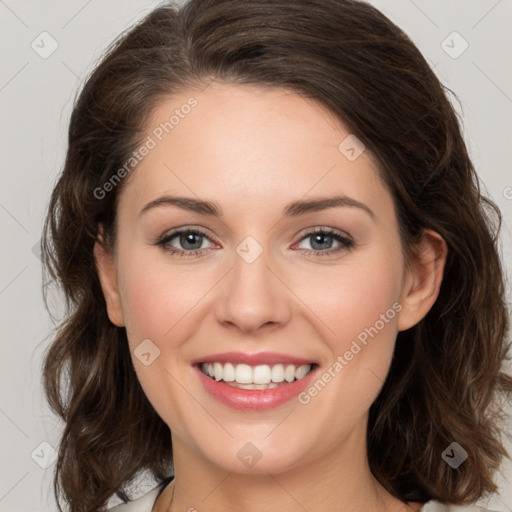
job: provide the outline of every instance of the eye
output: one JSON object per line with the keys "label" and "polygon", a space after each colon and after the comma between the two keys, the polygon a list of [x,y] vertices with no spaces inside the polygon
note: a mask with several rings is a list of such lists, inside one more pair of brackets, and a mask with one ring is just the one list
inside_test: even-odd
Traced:
{"label": "eye", "polygon": [[[310,242],[311,249],[305,249],[307,253],[317,256],[331,255],[340,251],[352,249],[354,245],[353,240],[347,235],[328,228],[316,228],[302,237],[301,242],[309,240]],[[339,244],[338,246],[333,249],[332,248],[334,241]]]}
{"label": "eye", "polygon": [[[185,257],[196,256],[205,253],[210,246],[203,247],[203,242],[210,239],[204,232],[198,229],[192,229],[188,228],[186,229],[178,230],[165,235],[161,239],[157,241],[156,245],[161,246],[165,251],[180,257]],[[175,247],[172,242],[175,238],[180,246],[181,245],[182,249]]]}
{"label": "eye", "polygon": [[[178,257],[190,257],[202,255],[207,252],[212,247],[213,243],[210,237],[203,231],[199,229],[186,228],[186,229],[177,230],[165,235],[157,241],[155,245],[161,246],[165,251]],[[328,228],[315,228],[314,230],[307,233],[302,237],[298,245],[303,242],[309,240],[311,249],[302,249],[308,254],[315,256],[327,256],[345,250],[350,250],[354,245],[353,240],[347,235]],[[212,242],[211,244],[203,245],[207,241]],[[334,243],[339,245],[332,249]],[[176,247],[177,244],[182,247]]]}

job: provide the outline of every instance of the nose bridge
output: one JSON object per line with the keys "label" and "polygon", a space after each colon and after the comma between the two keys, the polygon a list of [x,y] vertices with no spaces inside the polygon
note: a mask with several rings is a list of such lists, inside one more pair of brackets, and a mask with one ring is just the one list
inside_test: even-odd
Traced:
{"label": "nose bridge", "polygon": [[233,256],[233,270],[229,275],[217,303],[217,314],[219,321],[236,325],[240,329],[246,331],[256,330],[261,326],[269,323],[276,324],[283,323],[288,319],[291,309],[290,297],[285,286],[275,277],[274,261],[270,249],[259,243],[255,237],[249,236],[242,240],[235,248]]}

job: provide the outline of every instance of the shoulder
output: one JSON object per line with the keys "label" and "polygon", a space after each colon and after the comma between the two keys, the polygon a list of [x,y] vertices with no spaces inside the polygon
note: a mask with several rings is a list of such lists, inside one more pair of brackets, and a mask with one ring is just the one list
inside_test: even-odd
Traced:
{"label": "shoulder", "polygon": [[490,509],[485,508],[475,505],[467,505],[465,506],[444,504],[434,500],[427,502],[419,512],[497,512]]}
{"label": "shoulder", "polygon": [[155,502],[162,488],[162,484],[160,484],[151,490],[140,497],[134,500],[127,503],[122,503],[108,510],[108,512],[151,512]]}

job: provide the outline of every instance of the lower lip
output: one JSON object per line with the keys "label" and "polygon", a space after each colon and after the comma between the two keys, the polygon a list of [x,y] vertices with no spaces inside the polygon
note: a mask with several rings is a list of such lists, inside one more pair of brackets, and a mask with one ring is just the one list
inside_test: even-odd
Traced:
{"label": "lower lip", "polygon": [[272,389],[260,390],[250,390],[237,388],[221,381],[217,381],[204,374],[198,366],[194,366],[207,392],[223,404],[231,408],[239,410],[248,410],[257,411],[271,409],[279,406],[298,396],[310,383],[318,368],[314,368],[304,377],[291,383],[284,384]]}

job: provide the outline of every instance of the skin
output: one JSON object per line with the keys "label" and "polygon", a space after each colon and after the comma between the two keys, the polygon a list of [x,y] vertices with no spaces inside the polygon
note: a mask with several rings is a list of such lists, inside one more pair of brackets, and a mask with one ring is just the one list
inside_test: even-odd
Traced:
{"label": "skin", "polygon": [[[166,99],[153,111],[147,134],[192,96],[199,104],[150,152],[128,178],[118,200],[116,251],[112,251],[99,240],[95,247],[96,262],[111,322],[126,329],[135,369],[147,397],[172,432],[176,479],[158,498],[153,512],[195,510],[212,512],[280,510],[284,512],[333,510],[343,512],[420,510],[421,503],[404,503],[389,494],[374,478],[368,466],[366,443],[368,410],[380,391],[389,369],[398,331],[410,328],[424,317],[438,296],[447,251],[445,241],[435,232],[426,230],[418,252],[408,261],[404,260],[393,202],[367,150],[351,162],[337,148],[350,133],[345,126],[317,103],[286,90],[213,82],[204,91],[189,89]],[[190,363],[195,359],[221,351],[280,352],[316,361],[325,372],[365,328],[372,325],[397,302],[402,308],[307,406],[294,399],[274,409],[259,412],[235,411],[216,401],[204,389]],[[203,238],[204,254],[181,259],[154,243],[172,230],[190,226],[202,229],[210,238]],[[365,204],[374,213],[374,219],[361,208],[350,206],[332,208],[292,218],[283,218],[282,210],[290,201],[342,194]],[[145,205],[167,193],[215,202],[224,214],[219,219],[169,205],[153,208],[140,215]],[[326,255],[311,255],[313,237],[303,238],[313,228],[331,228],[353,238],[354,247]],[[161,354],[147,367],[132,353],[145,338],[157,346]],[[250,265],[235,250],[250,235],[264,250]],[[248,441],[257,447],[262,458],[249,469],[236,455]],[[190,250],[176,236],[171,243],[175,249]],[[328,237],[323,253],[341,246]]]}

